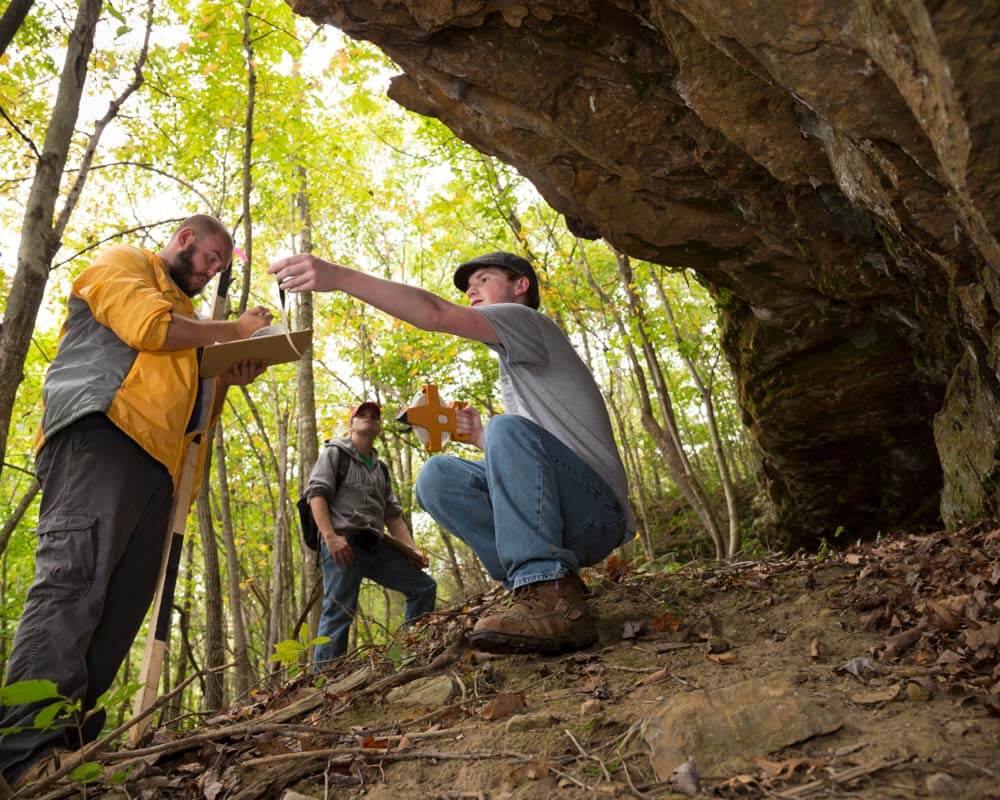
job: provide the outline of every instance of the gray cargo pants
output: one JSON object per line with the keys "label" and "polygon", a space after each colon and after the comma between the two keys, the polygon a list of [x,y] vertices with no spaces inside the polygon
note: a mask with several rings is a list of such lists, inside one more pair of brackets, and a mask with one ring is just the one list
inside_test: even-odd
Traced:
{"label": "gray cargo pants", "polygon": [[[83,699],[83,709],[88,711],[111,685],[128,652],[153,597],[174,488],[167,470],[100,413],[83,417],[49,439],[37,459],[37,475],[42,488],[34,582],[28,592],[8,666],[7,683],[30,679],[54,680],[63,696]],[[49,703],[3,708],[0,727],[27,726],[29,730],[0,737],[0,772],[11,783],[54,747],[79,747],[82,743],[75,728],[55,728],[42,732],[29,729],[39,708]],[[101,730],[104,714],[97,713],[84,725],[83,741],[93,740]]]}

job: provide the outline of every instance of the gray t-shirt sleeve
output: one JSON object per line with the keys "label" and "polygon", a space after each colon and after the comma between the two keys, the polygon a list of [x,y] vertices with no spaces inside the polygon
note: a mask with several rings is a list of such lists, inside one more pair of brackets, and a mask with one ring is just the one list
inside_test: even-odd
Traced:
{"label": "gray t-shirt sleeve", "polygon": [[497,345],[488,345],[502,354],[510,365],[519,364],[541,366],[547,364],[549,357],[545,336],[541,327],[542,321],[538,312],[524,305],[516,303],[502,303],[475,309],[487,317],[497,333],[501,343]]}
{"label": "gray t-shirt sleeve", "polygon": [[316,496],[324,497],[328,504],[332,504],[336,491],[336,474],[338,465],[339,451],[338,447],[324,447],[311,472],[306,491],[306,497],[310,499]]}

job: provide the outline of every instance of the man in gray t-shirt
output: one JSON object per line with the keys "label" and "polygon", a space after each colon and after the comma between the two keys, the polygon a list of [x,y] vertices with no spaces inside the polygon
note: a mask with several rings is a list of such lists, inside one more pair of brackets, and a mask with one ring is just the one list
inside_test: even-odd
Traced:
{"label": "man in gray t-shirt", "polygon": [[506,412],[483,425],[479,412],[469,407],[458,414],[458,426],[485,455],[480,462],[442,455],[431,457],[419,474],[415,493],[422,508],[475,551],[491,575],[513,591],[513,601],[477,623],[470,637],[476,647],[497,652],[557,652],[587,647],[597,640],[596,626],[578,569],[599,562],[634,534],[635,524],[627,498],[627,480],[613,437],[607,410],[593,377],[557,324],[539,312],[538,280],[529,262],[513,254],[498,251],[461,264],[454,275],[455,285],[468,296],[471,308],[454,304],[421,289],[377,278],[303,254],[273,262],[269,268],[285,291],[340,290],[424,330],[442,331],[485,343],[499,355],[501,392]]}

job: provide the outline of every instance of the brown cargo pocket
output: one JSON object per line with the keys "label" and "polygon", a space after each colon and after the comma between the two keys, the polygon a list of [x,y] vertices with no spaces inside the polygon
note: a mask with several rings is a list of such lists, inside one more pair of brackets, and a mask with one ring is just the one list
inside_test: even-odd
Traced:
{"label": "brown cargo pocket", "polygon": [[94,579],[97,550],[96,541],[98,521],[96,515],[59,511],[41,518],[37,530],[39,541],[36,557],[34,589],[38,596],[72,599],[81,597],[87,593]]}

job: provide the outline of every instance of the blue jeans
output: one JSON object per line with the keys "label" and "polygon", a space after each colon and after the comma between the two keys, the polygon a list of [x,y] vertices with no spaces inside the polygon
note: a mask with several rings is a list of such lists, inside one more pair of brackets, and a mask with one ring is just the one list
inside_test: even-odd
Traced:
{"label": "blue jeans", "polygon": [[490,420],[485,429],[485,460],[471,461],[450,456],[434,456],[426,462],[417,479],[415,490],[418,504],[439,523],[471,547],[491,575],[510,589],[535,582],[553,580],[602,560],[627,539],[625,510],[606,482],[562,442],[528,419],[514,415],[500,415]]}
{"label": "blue jeans", "polygon": [[337,565],[330,555],[324,542],[320,536],[320,549],[324,588],[323,608],[317,635],[330,637],[330,642],[315,646],[314,665],[318,666],[344,654],[347,649],[349,628],[354,617],[362,578],[366,577],[387,588],[403,593],[406,597],[405,620],[408,624],[421,615],[435,610],[436,582],[432,577],[418,568],[397,551],[380,542],[370,551],[361,547],[348,535],[354,555],[354,563],[346,567]]}

